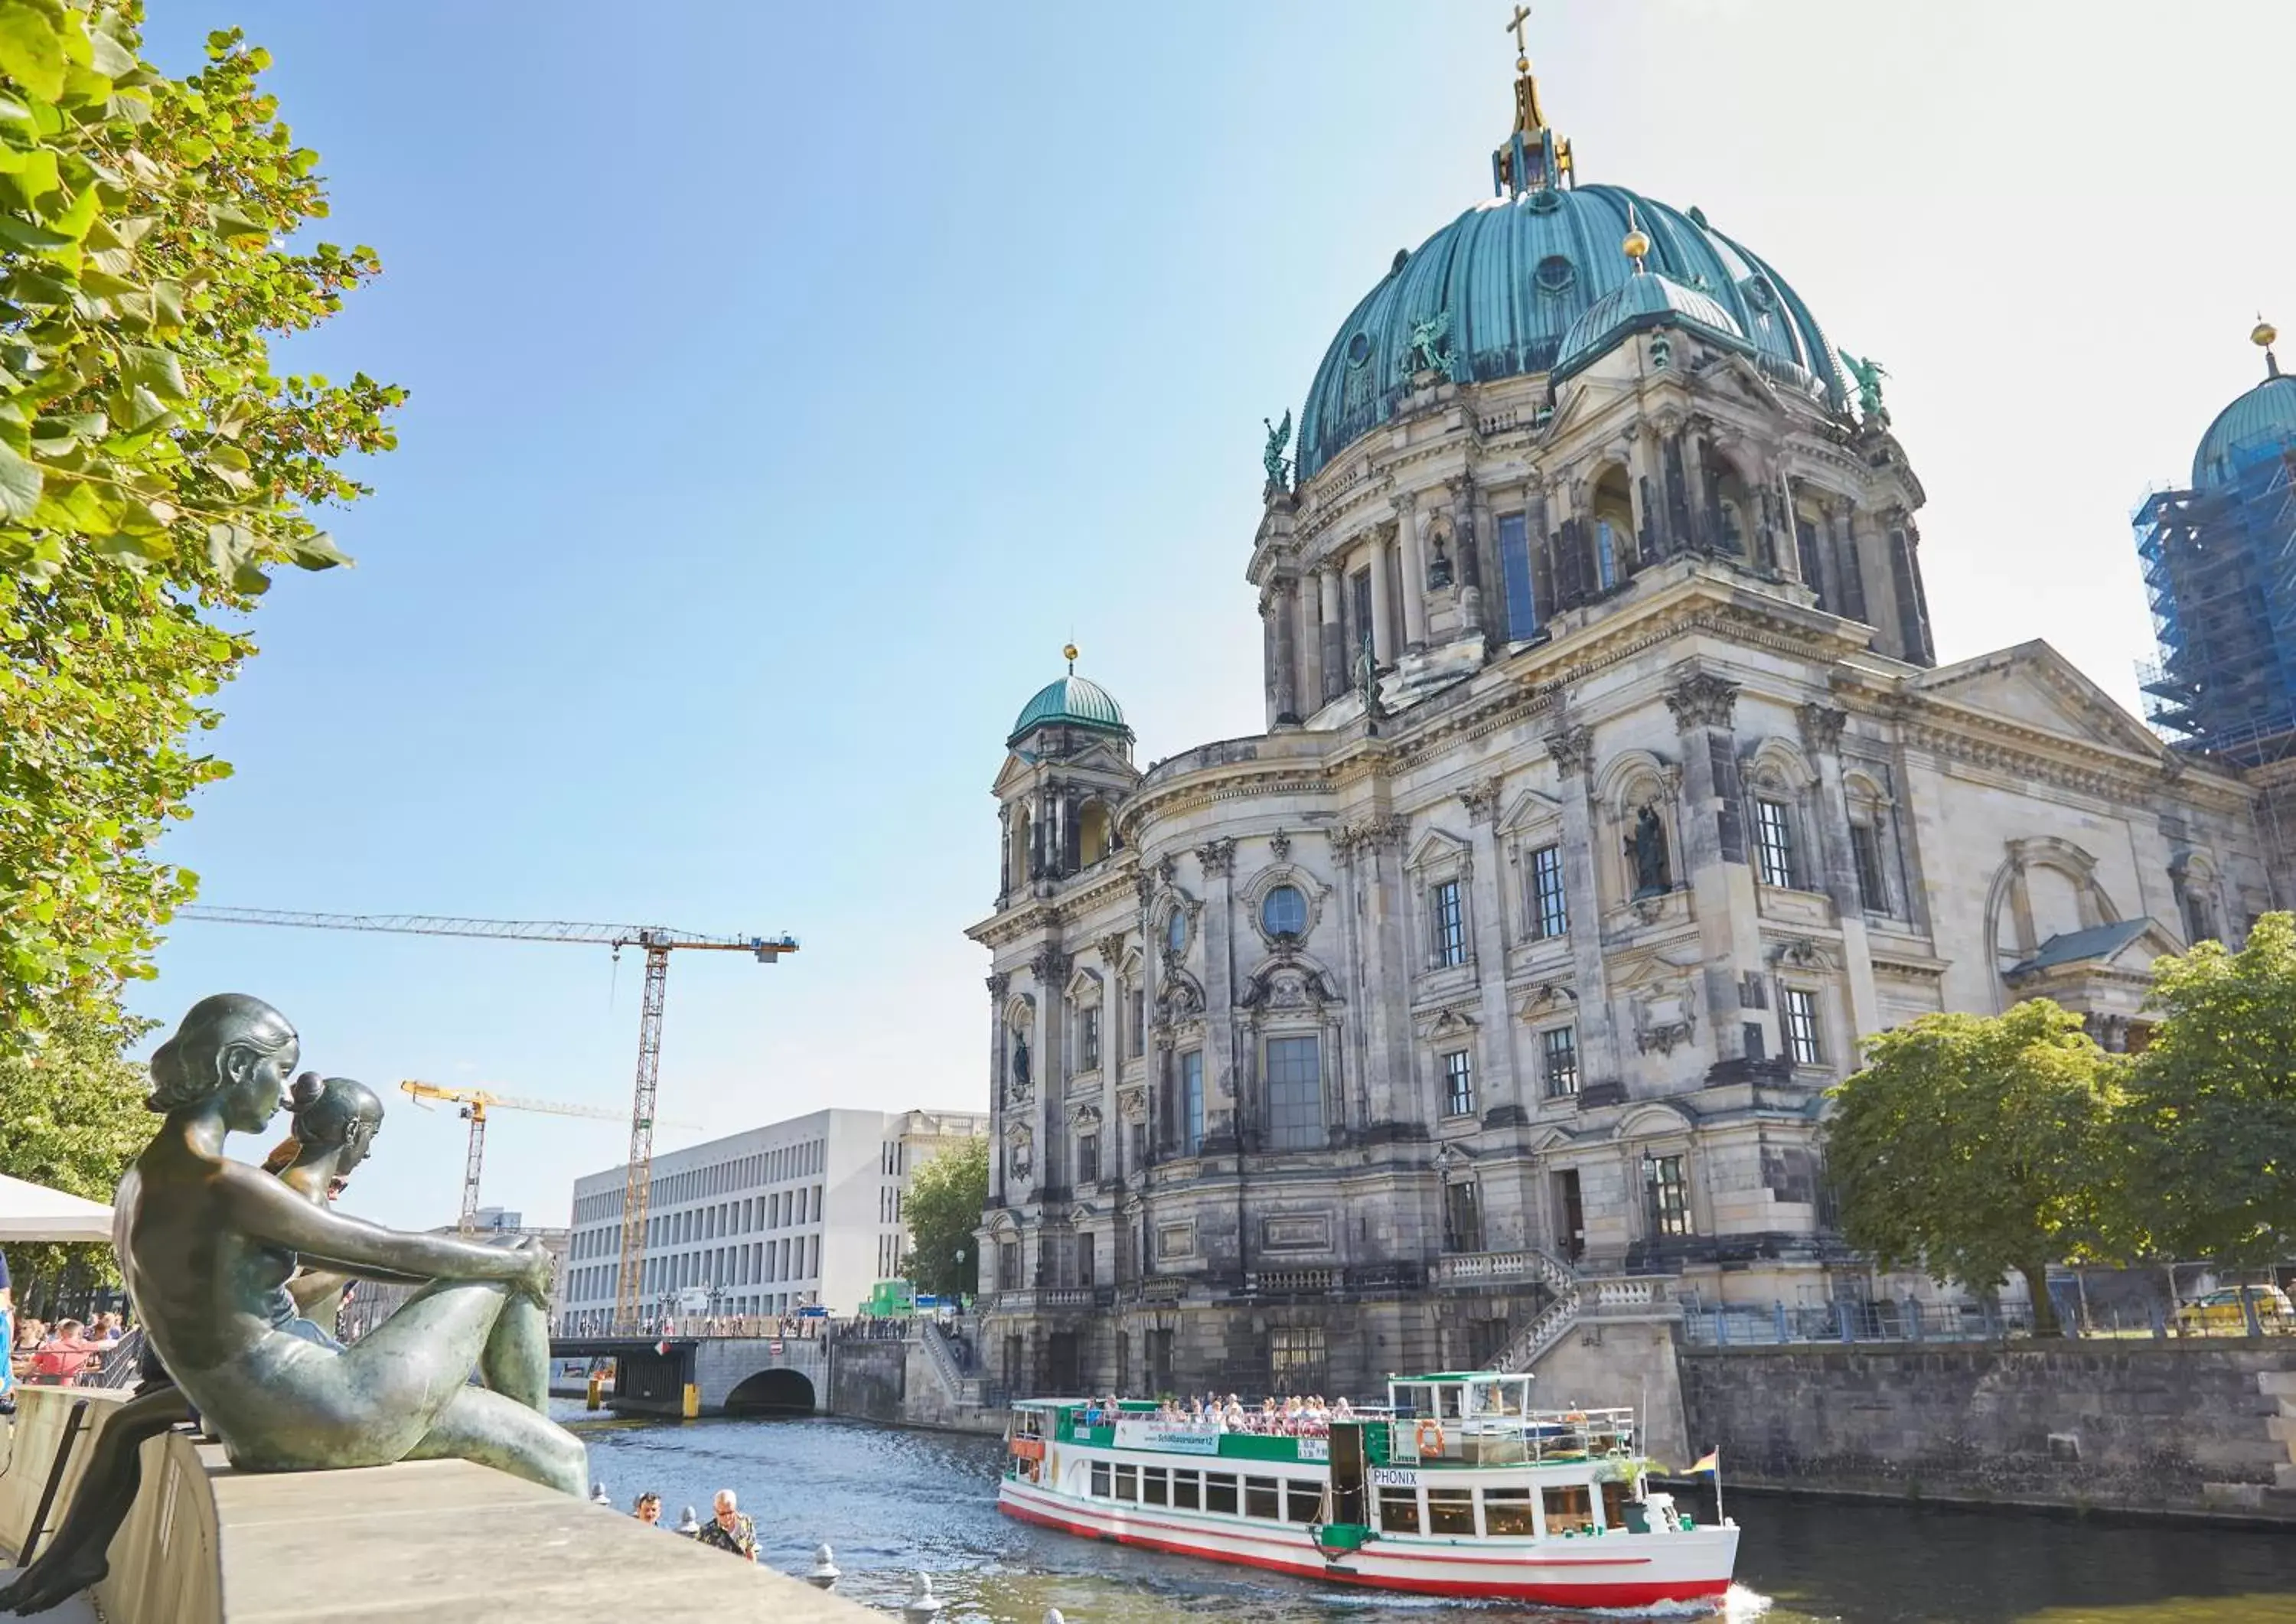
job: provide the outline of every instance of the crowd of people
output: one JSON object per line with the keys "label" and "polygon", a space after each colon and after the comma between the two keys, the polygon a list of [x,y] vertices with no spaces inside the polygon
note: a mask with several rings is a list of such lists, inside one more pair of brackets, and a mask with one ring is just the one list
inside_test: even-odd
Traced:
{"label": "crowd of people", "polygon": [[[1185,1400],[1166,1398],[1148,1418],[1161,1425],[1189,1426],[1222,1431],[1300,1438],[1325,1438],[1332,1423],[1355,1420],[1356,1413],[1344,1396],[1328,1405],[1321,1396],[1292,1396],[1283,1398],[1268,1398],[1256,1409],[1249,1407],[1233,1391],[1223,1398],[1215,1391]],[[1123,1415],[1119,1402],[1112,1396],[1091,1401],[1083,1416],[1086,1426],[1111,1425]]]}
{"label": "crowd of people", "polygon": [[[697,1520],[694,1506],[685,1506],[681,1521],[668,1530],[756,1563],[759,1558],[753,1519],[739,1511],[737,1496],[733,1489],[722,1489],[713,1498],[713,1516],[707,1524]],[[631,1516],[646,1526],[662,1528],[663,1505],[660,1492],[650,1490],[640,1493],[634,1501]],[[601,1505],[611,1504],[603,1483],[593,1486],[593,1502]]]}
{"label": "crowd of people", "polygon": [[120,1314],[104,1312],[90,1324],[68,1316],[50,1324],[29,1316],[18,1322],[9,1341],[9,1374],[12,1382],[33,1385],[73,1385],[101,1368],[104,1356],[117,1347],[125,1333]]}

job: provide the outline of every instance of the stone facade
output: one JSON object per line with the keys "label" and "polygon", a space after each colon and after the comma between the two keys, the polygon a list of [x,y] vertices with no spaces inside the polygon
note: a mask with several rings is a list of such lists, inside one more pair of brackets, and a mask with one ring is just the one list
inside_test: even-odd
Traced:
{"label": "stone facade", "polygon": [[1135,767],[1129,731],[1047,689],[1007,743],[996,911],[970,933],[988,949],[994,1167],[981,1241],[990,1374],[1015,1389],[1376,1389],[1384,1372],[1535,1358],[1534,1321],[1575,1275],[1660,1270],[1711,1303],[1865,1296],[1868,1275],[1830,1234],[1818,1145],[1824,1091],[1856,1065],[1861,1037],[1932,1010],[1995,1011],[2038,992],[2088,1014],[2109,1046],[2135,1036],[2148,963],[2200,930],[2234,939],[2271,902],[2251,787],[2234,772],[2174,753],[2044,644],[1936,666],[1913,518],[1923,497],[1877,398],[1853,414],[1831,381],[1733,338],[1730,314],[1680,288],[1654,299],[1629,279],[1637,316],[1538,371],[1465,381],[1434,365],[1405,381],[1384,418],[1298,484],[1272,477],[1246,569],[1264,616],[1267,731]]}

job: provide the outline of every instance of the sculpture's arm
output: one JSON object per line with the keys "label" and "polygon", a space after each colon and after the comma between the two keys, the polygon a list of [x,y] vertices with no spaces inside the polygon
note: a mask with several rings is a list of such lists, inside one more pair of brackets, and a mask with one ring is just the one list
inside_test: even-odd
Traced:
{"label": "sculpture's arm", "polygon": [[369,1268],[388,1270],[427,1282],[439,1279],[499,1282],[527,1286],[547,1279],[548,1256],[527,1250],[488,1247],[444,1237],[395,1231],[313,1206],[276,1180],[252,1169],[226,1162],[224,1195],[226,1217],[246,1234],[299,1254],[306,1262],[355,1272]]}

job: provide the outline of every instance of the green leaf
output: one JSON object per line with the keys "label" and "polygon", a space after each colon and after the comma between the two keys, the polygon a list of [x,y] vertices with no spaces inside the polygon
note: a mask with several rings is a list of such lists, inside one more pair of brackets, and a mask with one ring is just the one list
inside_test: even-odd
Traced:
{"label": "green leaf", "polygon": [[323,531],[315,531],[289,544],[288,552],[291,561],[304,570],[319,570],[349,564],[352,561],[336,546],[331,536]]}
{"label": "green leaf", "polygon": [[40,467],[4,442],[0,442],[0,520],[17,522],[29,521],[40,504],[44,480]]}
{"label": "green leaf", "polygon": [[65,21],[61,0],[0,0],[0,73],[41,99],[53,101],[62,94],[66,64],[63,37]]}
{"label": "green leaf", "polygon": [[0,212],[0,242],[11,247],[33,251],[46,251],[76,246],[76,238],[20,218],[12,214]]}
{"label": "green leaf", "polygon": [[125,350],[121,376],[129,383],[142,386],[164,401],[181,402],[190,398],[190,391],[182,370],[181,361],[174,351],[150,346],[131,346]]}

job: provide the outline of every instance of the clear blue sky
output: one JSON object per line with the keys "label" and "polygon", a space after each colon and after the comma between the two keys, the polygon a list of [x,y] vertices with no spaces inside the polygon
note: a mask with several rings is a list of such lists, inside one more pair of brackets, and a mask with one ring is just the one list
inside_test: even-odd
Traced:
{"label": "clear blue sky", "polygon": [[[1259,631],[1242,572],[1258,511],[1260,419],[1294,409],[1331,334],[1390,260],[1488,192],[1488,152],[1507,125],[1512,53],[1500,4],[849,6],[152,0],[151,52],[180,70],[209,28],[237,22],[274,52],[283,115],[326,161],[337,235],[378,247],[387,273],[292,362],[406,384],[401,449],[369,470],[379,493],[335,525],[358,569],[282,583],[258,619],[264,653],[227,694],[218,747],[239,768],[168,844],[217,904],[643,922],[731,932],[792,930],[805,951],[779,967],[694,955],[672,970],[662,1112],[721,1132],[824,1105],[982,1104],[986,960],[960,933],[992,903],[1001,737],[1071,632],[1140,732],[1142,761],[1259,726]],[[2146,486],[2180,478],[2208,417],[2259,370],[2243,339],[2259,304],[2296,331],[2296,210],[2286,208],[2283,119],[2296,6],[1840,3],[1836,0],[1554,0],[1531,27],[1547,115],[1575,141],[1581,174],[1704,210],[1792,279],[1840,343],[1886,363],[1896,425],[1929,489],[1924,554],[1943,657],[2045,636],[2124,698],[2150,639],[2126,519]],[[162,1017],[226,987],[271,997],[301,1026],[308,1063],[385,1085],[412,1076],[623,1107],[634,1059],[638,965],[596,950],[184,925],[135,1003]],[[505,1115],[491,1135],[487,1197],[562,1223],[572,1176],[620,1160],[616,1126]],[[452,1218],[462,1128],[399,1102],[350,1207],[404,1225]]]}

